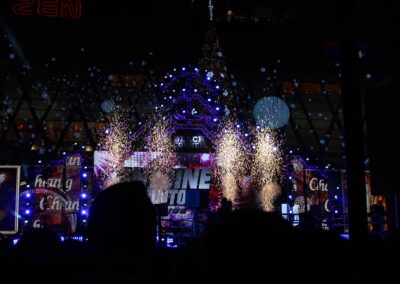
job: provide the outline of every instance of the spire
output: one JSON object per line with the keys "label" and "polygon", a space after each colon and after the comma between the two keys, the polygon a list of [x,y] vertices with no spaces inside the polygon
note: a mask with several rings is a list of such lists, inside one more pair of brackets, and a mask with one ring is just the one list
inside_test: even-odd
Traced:
{"label": "spire", "polygon": [[225,61],[225,57],[222,50],[214,23],[210,22],[208,26],[208,32],[207,30],[205,41],[202,50],[202,55],[199,61],[199,67],[210,72],[210,76],[217,80],[219,83],[225,86],[225,88],[229,88],[228,81],[228,74]]}
{"label": "spire", "polygon": [[209,0],[208,9],[209,7],[209,19],[211,23],[213,20],[213,12],[214,8],[213,1],[211,0]]}

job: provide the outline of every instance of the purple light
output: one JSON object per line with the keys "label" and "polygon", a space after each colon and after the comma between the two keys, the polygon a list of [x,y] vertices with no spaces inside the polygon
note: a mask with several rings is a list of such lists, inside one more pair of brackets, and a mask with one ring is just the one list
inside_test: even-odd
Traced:
{"label": "purple light", "polygon": [[240,128],[240,125],[238,124],[235,126],[238,128]]}
{"label": "purple light", "polygon": [[109,134],[110,133],[109,129],[106,129],[105,132],[105,134]]}
{"label": "purple light", "polygon": [[214,122],[218,122],[216,121],[219,119],[215,118],[213,120]]}
{"label": "purple light", "polygon": [[210,160],[210,155],[205,153],[203,155],[202,153],[201,160],[203,162],[205,162]]}
{"label": "purple light", "polygon": [[30,198],[31,197],[31,193],[26,193],[25,197],[26,195],[26,198]]}

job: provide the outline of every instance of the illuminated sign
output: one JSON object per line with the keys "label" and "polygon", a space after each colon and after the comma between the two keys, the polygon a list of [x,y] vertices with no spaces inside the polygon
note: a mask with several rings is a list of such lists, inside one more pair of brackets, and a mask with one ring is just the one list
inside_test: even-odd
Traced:
{"label": "illuminated sign", "polygon": [[24,16],[31,16],[35,15],[53,18],[68,18],[76,20],[81,18],[82,14],[83,7],[82,0],[14,0],[14,4],[12,6],[12,10],[15,15]]}
{"label": "illuminated sign", "polygon": [[206,146],[205,140],[204,136],[200,135],[195,135],[193,136],[175,136],[173,140],[174,145],[178,148],[183,148],[187,147],[192,148],[205,148]]}
{"label": "illuminated sign", "polygon": [[172,188],[167,191],[154,189],[151,190],[151,199],[154,204],[166,203],[170,206],[184,206],[186,203],[186,196],[187,190],[209,190],[211,183],[211,178],[212,170],[208,168],[198,168],[194,169],[187,168],[183,169],[177,169],[175,172],[175,178],[172,184]]}

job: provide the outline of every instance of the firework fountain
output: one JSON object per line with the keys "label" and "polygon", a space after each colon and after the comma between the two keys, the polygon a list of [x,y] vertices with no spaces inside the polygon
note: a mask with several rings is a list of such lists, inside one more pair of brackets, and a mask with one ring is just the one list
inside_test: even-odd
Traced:
{"label": "firework fountain", "polygon": [[274,211],[275,209],[274,203],[280,192],[279,182],[282,178],[283,160],[282,152],[281,152],[279,140],[276,135],[272,130],[266,128],[262,128],[256,132],[255,151],[252,166],[252,175],[257,179],[260,189],[258,194],[262,209],[265,211]]}
{"label": "firework fountain", "polygon": [[99,140],[100,148],[108,153],[102,157],[103,160],[101,164],[103,165],[101,176],[98,177],[102,184],[102,188],[106,188],[113,184],[127,180],[128,177],[124,170],[124,162],[132,155],[131,144],[128,126],[124,117],[124,112],[120,109],[118,109],[109,115],[109,121],[106,125]]}
{"label": "firework fountain", "polygon": [[175,148],[171,140],[170,135],[172,131],[168,121],[161,119],[159,119],[148,132],[147,141],[147,147],[151,155],[150,160],[147,166],[149,173],[150,184],[149,189],[151,193],[151,197],[154,204],[162,203],[166,203],[168,196],[168,190],[170,187],[172,181],[173,169],[177,161],[177,156],[175,152]]}
{"label": "firework fountain", "polygon": [[216,148],[217,168],[217,172],[220,178],[224,197],[233,202],[239,193],[238,178],[243,175],[246,169],[247,163],[246,164],[247,157],[241,134],[232,122],[226,122],[224,126],[219,138],[217,139]]}

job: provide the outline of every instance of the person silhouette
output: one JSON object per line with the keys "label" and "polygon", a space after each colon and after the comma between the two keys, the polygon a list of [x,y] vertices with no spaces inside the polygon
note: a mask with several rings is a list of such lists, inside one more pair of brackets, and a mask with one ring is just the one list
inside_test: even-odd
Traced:
{"label": "person silhouette", "polygon": [[156,215],[155,210],[147,194],[145,185],[140,181],[115,184],[106,189],[98,194],[92,204],[89,212],[88,227],[89,248],[95,262],[94,273],[94,277],[101,282],[110,280],[112,282],[122,282],[124,278],[128,278],[146,277],[146,269],[148,268],[151,256],[154,252],[156,237]]}

